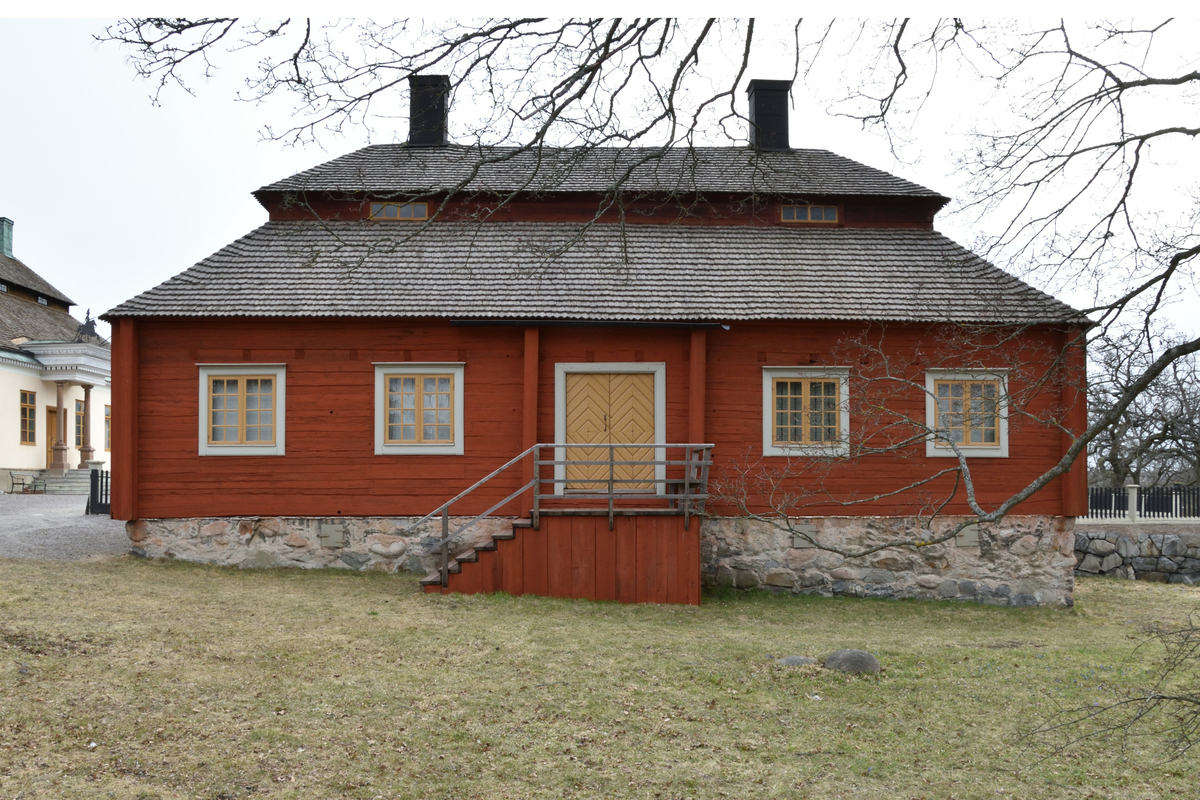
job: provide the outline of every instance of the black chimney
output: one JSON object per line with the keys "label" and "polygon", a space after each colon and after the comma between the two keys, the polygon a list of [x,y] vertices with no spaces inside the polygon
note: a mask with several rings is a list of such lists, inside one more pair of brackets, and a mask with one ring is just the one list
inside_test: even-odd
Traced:
{"label": "black chimney", "polygon": [[414,75],[409,77],[410,89],[410,131],[407,145],[414,147],[428,147],[447,145],[447,114],[450,89],[450,77],[443,75]]}
{"label": "black chimney", "polygon": [[778,80],[750,80],[747,90],[749,105],[750,143],[753,147],[763,150],[789,150],[788,129],[788,94],[792,81]]}

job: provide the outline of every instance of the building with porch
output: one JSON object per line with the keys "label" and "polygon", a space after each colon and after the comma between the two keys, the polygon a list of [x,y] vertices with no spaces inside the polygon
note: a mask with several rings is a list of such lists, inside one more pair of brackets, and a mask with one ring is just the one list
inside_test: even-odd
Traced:
{"label": "building with porch", "polygon": [[[701,583],[856,596],[954,598],[1009,605],[1070,604],[1073,586],[1072,519],[1086,512],[1086,476],[1080,464],[1027,497],[1003,520],[926,546],[973,512],[963,487],[966,462],[975,500],[991,508],[1060,462],[1086,420],[1080,314],[935,232],[934,219],[947,197],[826,151],[788,146],[786,82],[750,83],[751,146],[721,148],[539,149],[462,147],[446,142],[447,78],[413,78],[410,141],[365,148],[255,191],[269,221],[191,268],[105,313],[113,325],[116,466],[111,507],[142,554],[225,564],[434,571],[428,591],[501,591],[629,601],[699,602]],[[909,543],[853,559],[846,549],[895,538]]]}
{"label": "building with porch", "polygon": [[48,470],[58,478],[72,470],[86,470],[89,463],[109,464],[111,448],[110,350],[107,342],[96,334],[95,323],[89,319],[82,323],[69,314],[74,302],[13,255],[13,220],[0,216],[0,469],[4,474],[3,488],[21,487],[22,477],[29,478]]}

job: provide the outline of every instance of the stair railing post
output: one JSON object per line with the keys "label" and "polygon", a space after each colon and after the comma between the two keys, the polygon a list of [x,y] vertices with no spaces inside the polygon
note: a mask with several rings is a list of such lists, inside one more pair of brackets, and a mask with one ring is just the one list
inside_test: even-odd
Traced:
{"label": "stair railing post", "polygon": [[608,505],[609,527],[611,532],[614,527],[614,489],[615,467],[615,447],[610,442],[609,449],[609,468],[608,491]]}
{"label": "stair railing post", "polygon": [[691,492],[693,468],[692,462],[694,458],[694,449],[690,447],[686,448],[684,461],[686,462],[684,470],[683,504],[684,514],[684,524],[685,530],[690,530],[691,500]]}
{"label": "stair railing post", "polygon": [[441,559],[441,585],[448,588],[448,550],[449,528],[449,506],[443,507],[442,520],[442,536]]}

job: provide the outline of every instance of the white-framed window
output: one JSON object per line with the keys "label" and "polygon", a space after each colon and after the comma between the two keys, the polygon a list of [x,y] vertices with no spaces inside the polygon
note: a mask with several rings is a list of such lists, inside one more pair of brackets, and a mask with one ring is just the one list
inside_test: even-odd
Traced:
{"label": "white-framed window", "polygon": [[283,364],[199,364],[199,455],[204,456],[250,456],[285,455],[286,371]]}
{"label": "white-framed window", "polygon": [[849,408],[849,367],[763,367],[763,452],[765,456],[827,456],[848,454]]}
{"label": "white-framed window", "polygon": [[463,410],[463,390],[464,364],[459,362],[421,363],[404,362],[400,363],[375,363],[375,451],[376,455],[393,454],[462,455],[464,451]]}
{"label": "white-framed window", "polygon": [[968,457],[1008,457],[1007,375],[1004,370],[929,370],[926,374],[926,423],[931,432],[926,441],[926,457],[957,457],[955,447]]}

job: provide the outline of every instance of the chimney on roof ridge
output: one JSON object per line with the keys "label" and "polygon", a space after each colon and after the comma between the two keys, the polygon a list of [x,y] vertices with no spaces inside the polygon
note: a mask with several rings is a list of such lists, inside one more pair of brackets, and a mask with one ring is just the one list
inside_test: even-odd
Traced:
{"label": "chimney on roof ridge", "polygon": [[13,220],[6,217],[0,217],[0,253],[9,258],[13,258]]}
{"label": "chimney on roof ridge", "polygon": [[413,75],[409,77],[410,89],[410,130],[407,145],[414,147],[430,147],[447,145],[447,120],[449,96],[451,85],[449,75]]}
{"label": "chimney on roof ridge", "polygon": [[788,104],[791,81],[781,80],[756,80],[749,81],[747,89],[749,104],[749,138],[752,147],[762,150],[789,150],[788,125]]}

